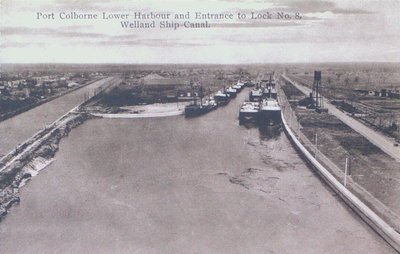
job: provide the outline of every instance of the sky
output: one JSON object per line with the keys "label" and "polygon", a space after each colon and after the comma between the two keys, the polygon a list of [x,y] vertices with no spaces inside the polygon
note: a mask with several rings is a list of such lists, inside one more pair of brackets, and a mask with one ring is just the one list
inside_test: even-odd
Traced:
{"label": "sky", "polygon": [[[131,63],[140,64],[163,63],[177,63],[247,64],[254,63],[337,62],[400,62],[400,13],[400,0],[222,0],[184,0],[178,1],[156,0],[104,0],[90,1],[68,0],[0,0],[1,15],[0,20],[0,63]],[[181,27],[175,30],[158,28],[150,29],[122,28],[119,20],[93,20],[59,19],[59,12],[72,12],[102,15],[102,12],[111,13],[129,13],[131,17],[124,21],[134,22],[133,13],[191,13],[190,22],[203,22],[192,18],[195,12],[210,13],[234,13],[234,19],[225,21],[209,20],[210,28],[187,29]],[[249,18],[251,12],[260,13],[273,13],[273,18],[268,20],[253,20]],[[303,18],[284,20],[276,18],[276,13],[282,11],[293,16],[297,11]],[[46,13],[54,13],[55,19],[37,19],[37,12]],[[248,14],[246,19],[237,19],[237,12]]]}

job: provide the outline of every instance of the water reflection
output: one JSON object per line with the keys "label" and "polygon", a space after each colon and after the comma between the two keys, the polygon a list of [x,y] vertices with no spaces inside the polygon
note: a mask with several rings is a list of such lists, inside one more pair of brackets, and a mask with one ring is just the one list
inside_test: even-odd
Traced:
{"label": "water reflection", "polygon": [[247,122],[240,121],[239,124],[240,125],[244,127],[248,130],[258,128],[259,131],[260,139],[266,141],[266,140],[270,140],[277,139],[281,134],[283,130],[283,128],[281,124],[271,126],[261,125],[256,122],[252,121],[245,121]]}
{"label": "water reflection", "polygon": [[256,122],[249,121],[243,122],[245,121],[241,121],[240,120],[239,125],[243,126],[247,129],[251,129],[259,127],[258,126]]}
{"label": "water reflection", "polygon": [[259,129],[260,139],[265,141],[266,140],[277,139],[281,134],[283,129],[281,124],[277,125],[271,126],[263,126],[261,125],[257,128]]}

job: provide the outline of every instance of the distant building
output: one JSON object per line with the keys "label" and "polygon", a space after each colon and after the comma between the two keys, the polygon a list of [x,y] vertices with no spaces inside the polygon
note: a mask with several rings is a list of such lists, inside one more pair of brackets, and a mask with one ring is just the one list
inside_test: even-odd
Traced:
{"label": "distant building", "polygon": [[6,89],[6,87],[2,84],[0,84],[0,95],[4,94],[4,93]]}
{"label": "distant building", "polygon": [[29,98],[30,96],[30,89],[28,88],[24,88],[25,96],[25,98]]}
{"label": "distant building", "polygon": [[177,78],[168,78],[161,76],[157,74],[150,74],[146,76],[139,79],[139,84],[141,88],[141,97],[155,97],[160,99],[164,98],[165,99],[173,99],[177,97],[178,91],[185,87],[189,85],[187,81],[183,79]]}
{"label": "distant building", "polygon": [[16,80],[9,82],[10,86],[10,87],[15,88],[17,88],[21,85],[26,85],[26,80],[22,79],[20,80]]}
{"label": "distant building", "polygon": [[400,99],[400,91],[396,90],[389,90],[388,95],[388,97],[393,98],[395,98]]}
{"label": "distant building", "polygon": [[67,85],[68,88],[70,88],[78,86],[78,83],[74,82],[69,82]]}
{"label": "distant building", "polygon": [[353,89],[353,91],[360,94],[365,95],[369,94],[369,91],[368,90],[360,89]]}
{"label": "distant building", "polygon": [[23,90],[12,90],[10,93],[10,95],[17,99],[27,98],[26,97],[26,92]]}
{"label": "distant building", "polygon": [[387,97],[392,98],[400,98],[400,91],[396,90],[384,89],[379,90],[381,91],[374,91],[372,90],[368,91],[368,95],[371,96]]}

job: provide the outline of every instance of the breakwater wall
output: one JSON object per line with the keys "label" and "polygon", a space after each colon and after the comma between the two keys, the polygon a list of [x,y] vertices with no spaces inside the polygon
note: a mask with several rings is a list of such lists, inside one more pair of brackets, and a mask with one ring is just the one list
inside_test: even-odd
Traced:
{"label": "breakwater wall", "polygon": [[175,116],[184,114],[184,111],[170,111],[172,112],[154,113],[137,113],[139,114],[130,113],[126,114],[122,113],[115,114],[99,113],[91,113],[91,115],[96,116],[94,117],[108,118],[118,118],[122,119],[137,118],[147,118],[164,117]]}
{"label": "breakwater wall", "polygon": [[58,149],[58,144],[63,137],[68,135],[71,130],[94,116],[83,112],[78,112],[81,107],[106,90],[113,86],[118,80],[109,77],[103,85],[87,93],[83,102],[60,117],[51,124],[42,129],[37,132],[30,138],[23,143],[19,145],[12,151],[0,158],[0,222],[13,204],[20,201],[19,195],[19,188],[23,186],[27,180],[38,173],[42,169],[48,165],[54,160],[53,158]]}
{"label": "breakwater wall", "polygon": [[51,163],[55,154],[58,149],[58,145],[63,136],[67,136],[73,128],[81,124],[86,120],[90,118],[90,116],[86,114],[77,114],[69,113],[61,119],[53,124],[52,126],[38,132],[23,144],[19,146],[16,150],[2,158],[2,165],[0,168],[0,221],[1,221],[13,204],[19,202],[19,188],[28,180],[39,172],[44,167]]}

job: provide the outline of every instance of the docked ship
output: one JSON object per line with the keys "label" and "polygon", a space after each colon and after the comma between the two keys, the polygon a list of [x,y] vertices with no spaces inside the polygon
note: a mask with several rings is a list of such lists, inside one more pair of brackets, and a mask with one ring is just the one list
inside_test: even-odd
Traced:
{"label": "docked ship", "polygon": [[203,102],[200,99],[200,103],[197,103],[197,100],[193,100],[195,101],[191,104],[186,106],[184,111],[185,117],[194,117],[199,116],[203,114],[207,113],[217,108],[218,107],[217,102],[213,99],[215,98],[210,97]]}
{"label": "docked ship", "polygon": [[230,98],[235,98],[237,94],[238,91],[236,91],[238,90],[232,87],[228,87],[225,91],[225,93],[229,95]]}
{"label": "docked ship", "polygon": [[236,84],[232,86],[233,88],[237,90],[238,94],[245,86],[245,83],[240,80],[238,80]]}
{"label": "docked ship", "polygon": [[264,88],[262,97],[265,98],[270,98],[277,99],[277,92],[274,86],[269,86],[265,88]]}
{"label": "docked ship", "polygon": [[275,83],[273,79],[273,73],[266,75],[270,76],[268,80],[264,79],[263,81],[266,84],[263,90],[263,98],[260,106],[259,121],[260,125],[264,125],[271,126],[279,124],[282,122],[281,113],[281,109],[278,103],[277,95],[277,91],[275,87]]}
{"label": "docked ship", "polygon": [[259,102],[257,102],[245,101],[242,105],[239,111],[239,122],[240,124],[246,122],[257,122],[259,111]]}
{"label": "docked ship", "polygon": [[271,126],[280,124],[282,120],[281,117],[281,109],[279,105],[277,100],[273,98],[266,98],[268,99],[263,99],[260,106],[259,115],[259,122],[262,126],[263,125]]}
{"label": "docked ship", "polygon": [[203,106],[207,108],[209,112],[210,111],[217,109],[218,106],[216,101],[215,101],[213,97],[211,97],[206,100],[205,101],[203,104]]}
{"label": "docked ship", "polygon": [[273,88],[272,86],[270,93],[270,98],[277,99],[277,91],[274,86]]}
{"label": "docked ship", "polygon": [[255,86],[255,82],[253,80],[249,80],[249,79],[245,81],[244,84],[246,87],[254,87]]}
{"label": "docked ship", "polygon": [[265,78],[261,80],[261,83],[264,85],[262,86],[263,92],[263,98],[272,98],[277,99],[277,95],[275,87],[275,81],[274,83],[273,77],[274,73],[269,73],[271,74],[266,74],[268,77],[268,79]]}
{"label": "docked ship", "polygon": [[207,107],[205,105],[199,104],[193,104],[195,103],[186,106],[184,111],[185,117],[194,117],[199,116],[208,112],[209,111]]}
{"label": "docked ship", "polygon": [[245,82],[241,80],[238,80],[237,85],[238,85],[243,89],[245,86]]}
{"label": "docked ship", "polygon": [[237,90],[237,94],[238,93],[242,90],[242,86],[241,85],[240,86],[238,82],[237,84],[233,85],[232,88]]}
{"label": "docked ship", "polygon": [[224,105],[228,104],[228,103],[230,99],[229,95],[227,93],[220,91],[218,91],[214,96],[214,98],[218,106],[220,105]]}
{"label": "docked ship", "polygon": [[252,90],[251,89],[249,96],[249,100],[252,102],[256,102],[261,101],[263,94],[263,90],[260,88],[256,88]]}
{"label": "docked ship", "polygon": [[217,108],[217,104],[213,98],[211,97],[207,98],[203,104],[203,95],[204,95],[203,91],[204,91],[202,87],[200,86],[197,93],[193,92],[193,102],[190,104],[186,106],[184,111],[185,117],[192,117],[199,116],[208,112],[216,108]]}

